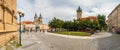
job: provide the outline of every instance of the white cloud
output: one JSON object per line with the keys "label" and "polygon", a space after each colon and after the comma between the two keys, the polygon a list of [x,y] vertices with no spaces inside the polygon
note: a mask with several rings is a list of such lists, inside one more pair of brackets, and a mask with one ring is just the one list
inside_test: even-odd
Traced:
{"label": "white cloud", "polygon": [[25,15],[23,19],[22,17],[22,20],[32,20],[32,17],[34,12],[33,5],[32,7],[31,3],[27,2],[30,0],[17,0],[17,7],[18,11],[19,9],[23,11],[24,11]]}
{"label": "white cloud", "polygon": [[[103,14],[108,15],[115,7],[116,6],[119,4],[120,0],[119,1],[109,0],[71,0],[72,3],[78,6],[80,5],[80,6],[84,7],[85,9],[83,9],[85,12],[86,10],[85,11],[86,8],[91,7],[92,7],[91,10],[93,10],[94,14],[97,14],[95,15],[99,14]],[[85,15],[83,14],[85,17],[87,13],[88,15],[88,12],[86,12]],[[97,7],[96,8],[96,6],[97,6]],[[91,13],[90,12],[90,14],[91,14]]]}
{"label": "white cloud", "polygon": [[[38,13],[42,13],[42,15],[44,19],[42,20],[46,21],[46,18],[48,23],[48,20],[50,20],[54,17],[55,17],[66,20],[72,20],[74,17],[73,16],[77,15],[75,13],[77,12],[75,10],[69,7],[65,6],[59,7],[55,7],[51,5],[52,2],[48,0],[43,0],[41,3],[40,0],[36,0],[34,6],[35,4],[35,11]],[[70,19],[68,19],[68,18],[69,18]],[[49,19],[48,19],[48,18],[49,18]]]}
{"label": "white cloud", "polygon": [[[23,20],[33,20],[33,19],[35,12],[39,15],[41,13],[43,17],[43,21],[44,23],[48,23],[53,17],[55,17],[65,20],[71,20],[75,18],[76,18],[76,9],[78,6],[82,6],[81,7],[83,10],[83,17],[92,16],[90,15],[95,16],[98,14],[103,14],[108,15],[115,7],[115,5],[116,7],[118,3],[119,5],[119,1],[107,0],[63,0],[67,2],[62,3],[62,1],[58,2],[59,1],[49,0],[17,0],[17,4],[18,2],[17,7],[19,9],[21,9],[25,11],[25,16]],[[55,4],[58,3],[60,4]]]}

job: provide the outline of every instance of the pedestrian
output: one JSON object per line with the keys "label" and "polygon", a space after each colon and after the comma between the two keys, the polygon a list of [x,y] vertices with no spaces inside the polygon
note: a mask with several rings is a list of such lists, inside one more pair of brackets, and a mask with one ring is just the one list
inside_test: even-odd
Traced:
{"label": "pedestrian", "polygon": [[32,32],[32,28],[31,27],[30,32]]}

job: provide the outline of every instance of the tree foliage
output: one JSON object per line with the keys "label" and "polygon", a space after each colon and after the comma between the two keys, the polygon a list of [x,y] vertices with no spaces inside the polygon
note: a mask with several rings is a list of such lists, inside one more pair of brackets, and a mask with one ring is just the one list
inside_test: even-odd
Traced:
{"label": "tree foliage", "polygon": [[62,28],[62,26],[64,22],[64,21],[61,20],[54,17],[52,20],[52,21],[49,22],[49,26],[52,28]]}
{"label": "tree foliage", "polygon": [[62,28],[69,30],[71,30],[73,26],[73,25],[72,21],[65,21]]}
{"label": "tree foliage", "polygon": [[107,26],[105,22],[105,15],[98,15],[97,18],[98,16],[98,20],[92,20],[89,18],[87,18],[84,20],[81,19],[77,20],[74,19],[73,21],[65,21],[58,19],[54,17],[49,23],[49,26],[52,28],[61,28],[66,29],[70,31],[77,31],[84,30],[88,29],[99,30],[102,28],[104,29],[108,27]]}
{"label": "tree foliage", "polygon": [[106,17],[105,15],[98,15],[97,18],[98,16],[98,21],[100,29],[102,29],[106,30],[107,26],[106,21],[105,23]]}

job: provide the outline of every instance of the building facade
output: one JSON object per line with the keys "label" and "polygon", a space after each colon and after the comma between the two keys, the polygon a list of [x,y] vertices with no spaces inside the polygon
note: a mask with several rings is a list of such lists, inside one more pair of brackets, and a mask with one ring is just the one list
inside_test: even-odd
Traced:
{"label": "building facade", "polygon": [[16,12],[17,14],[16,9],[16,0],[0,0],[0,46],[5,44],[12,39],[16,40],[17,34],[18,34],[17,29],[17,21]]}
{"label": "building facade", "polygon": [[[27,31],[29,32],[32,31],[36,31],[36,26],[34,22],[30,21],[23,21],[21,22],[22,26],[22,30],[26,29],[24,30]],[[38,27],[39,25],[39,30],[37,31],[45,31],[49,30],[49,28],[48,24],[39,24]],[[19,22],[18,24],[18,29],[19,27]]]}
{"label": "building facade", "polygon": [[112,29],[116,27],[116,28],[120,28],[120,3],[108,16],[108,21],[107,21],[109,28],[110,31],[114,30]]}
{"label": "building facade", "polygon": [[[43,24],[42,19],[42,15],[40,14],[39,18],[35,12],[34,21],[23,21],[21,22],[22,26],[22,30],[29,31],[27,32],[36,31],[36,32],[39,31],[45,31],[49,30],[49,28],[48,24]],[[18,29],[19,27],[19,22],[18,24]]]}

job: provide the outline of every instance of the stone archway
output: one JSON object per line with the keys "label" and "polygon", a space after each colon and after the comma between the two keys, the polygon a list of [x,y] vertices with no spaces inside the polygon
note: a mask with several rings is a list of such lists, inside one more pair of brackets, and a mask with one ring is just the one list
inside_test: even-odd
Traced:
{"label": "stone archway", "polygon": [[112,33],[115,33],[115,28],[116,27],[112,26],[112,31],[111,29]]}

